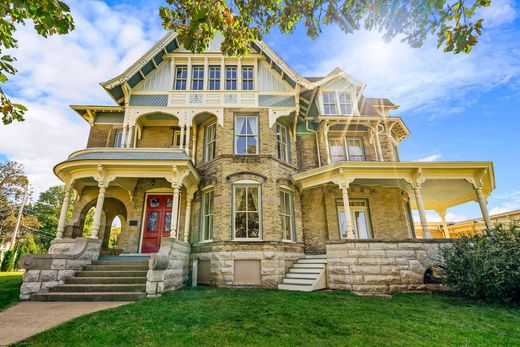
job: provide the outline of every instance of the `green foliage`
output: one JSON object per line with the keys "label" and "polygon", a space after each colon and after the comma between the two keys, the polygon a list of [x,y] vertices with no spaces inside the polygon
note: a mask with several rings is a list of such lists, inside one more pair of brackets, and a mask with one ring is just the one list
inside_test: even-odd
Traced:
{"label": "green foliage", "polygon": [[458,53],[462,52],[469,53],[478,42],[477,37],[482,33],[482,19],[472,22],[472,18],[477,8],[490,6],[491,0],[412,0],[353,0],[341,1],[319,0],[301,0],[289,1],[269,0],[265,1],[251,0],[216,1],[198,0],[165,0],[170,6],[159,8],[164,28],[178,32],[179,41],[192,52],[203,52],[217,31],[222,31],[224,38],[221,49],[226,55],[242,55],[249,52],[249,43],[269,33],[274,26],[278,27],[283,34],[293,32],[298,23],[302,22],[311,38],[317,38],[322,31],[322,25],[336,24],[346,33],[351,33],[362,28],[382,32],[384,40],[390,40],[399,34],[411,47],[420,47],[429,34],[437,34],[439,47],[444,46],[444,51]]}
{"label": "green foliage", "polygon": [[22,272],[5,272],[0,274],[0,310],[2,310],[13,304],[17,303],[19,300],[20,291],[20,287],[22,283]]}
{"label": "green foliage", "polygon": [[24,192],[28,183],[27,177],[25,176],[23,167],[20,163],[12,162],[0,162],[0,237],[12,233],[16,222],[16,218]]}
{"label": "green foliage", "polygon": [[115,248],[117,245],[117,241],[121,233],[121,227],[119,226],[117,227],[112,227],[111,230],[110,235],[108,248]]}
{"label": "green foliage", "polygon": [[493,229],[487,231],[483,234],[454,240],[452,247],[448,247],[443,250],[443,254],[446,264],[443,274],[444,283],[455,290],[471,298],[484,299],[493,301],[512,302],[520,303],[520,225],[503,226],[499,225]]}
{"label": "green foliage", "polygon": [[5,272],[11,271],[14,269],[15,265],[15,252],[11,250],[7,250],[4,254],[4,258],[3,259],[0,267],[0,271]]}
{"label": "green foliage", "polygon": [[18,263],[21,258],[26,254],[32,253],[33,254],[37,254],[42,253],[41,247],[36,243],[32,234],[27,232],[22,239],[18,241],[16,248],[16,259],[14,265],[16,270],[18,267]]}
{"label": "green foliage", "polygon": [[[3,50],[17,48],[18,42],[14,35],[18,26],[24,25],[28,19],[32,22],[37,33],[44,37],[56,34],[65,34],[74,29],[74,23],[68,5],[61,1],[55,0],[4,0],[0,2],[0,83],[5,83],[8,79],[7,74],[14,75],[17,71],[13,64],[16,59],[10,55],[2,55]],[[27,109],[23,105],[12,103],[0,86],[0,111],[2,120],[4,124],[11,124],[14,120],[19,121],[24,121],[23,115]]]}
{"label": "green foliage", "polygon": [[85,217],[85,220],[83,230],[83,237],[90,237],[92,232],[92,228],[94,219],[95,209],[93,206],[87,213]]}

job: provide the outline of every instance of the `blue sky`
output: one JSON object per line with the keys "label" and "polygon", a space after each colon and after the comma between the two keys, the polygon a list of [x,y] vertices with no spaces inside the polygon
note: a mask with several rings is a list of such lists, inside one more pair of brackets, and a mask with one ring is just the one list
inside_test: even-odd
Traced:
{"label": "blue sky", "polygon": [[[520,160],[517,125],[520,112],[520,4],[514,1],[492,0],[493,5],[480,13],[485,19],[485,29],[480,43],[470,55],[451,55],[436,49],[434,37],[418,49],[412,49],[397,39],[387,44],[381,41],[377,33],[361,31],[348,36],[332,26],[327,27],[318,40],[309,40],[301,26],[293,35],[284,35],[274,32],[264,39],[295,69],[304,76],[324,75],[337,66],[367,85],[366,95],[372,97],[388,97],[401,108],[393,113],[402,117],[413,134],[400,145],[402,161],[481,161],[490,160],[494,161],[497,187],[488,200],[492,213],[520,208]],[[114,104],[98,83],[110,79],[134,62],[164,34],[157,11],[161,1],[108,1],[70,1],[77,28],[70,35],[45,39],[38,37],[31,28],[20,28],[17,34],[21,47],[15,52],[19,74],[10,80],[6,90],[12,97],[30,107],[26,122],[0,128],[0,160],[10,159],[23,163],[36,193],[59,182],[52,173],[52,167],[73,151],[85,147],[89,126],[69,109],[69,104]],[[477,204],[469,203],[449,210],[448,219],[457,220],[481,216]],[[428,215],[430,220],[439,219],[433,212]]]}

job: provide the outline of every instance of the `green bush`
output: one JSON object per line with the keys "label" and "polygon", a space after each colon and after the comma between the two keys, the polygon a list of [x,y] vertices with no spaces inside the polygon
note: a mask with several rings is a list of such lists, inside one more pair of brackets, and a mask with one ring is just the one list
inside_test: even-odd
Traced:
{"label": "green bush", "polygon": [[453,241],[452,247],[447,247],[442,251],[446,264],[442,275],[443,281],[446,285],[468,297],[493,301],[520,303],[520,225],[503,226],[499,225],[492,230],[488,230],[483,234],[470,237],[464,237]]}
{"label": "green bush", "polygon": [[5,252],[4,257],[1,264],[0,269],[3,272],[13,271],[15,264],[15,255],[14,251],[10,250],[9,250]]}

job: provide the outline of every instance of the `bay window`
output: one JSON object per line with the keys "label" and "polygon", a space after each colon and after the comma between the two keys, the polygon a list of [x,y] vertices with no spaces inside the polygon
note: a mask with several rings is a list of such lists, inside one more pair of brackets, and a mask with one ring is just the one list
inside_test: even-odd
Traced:
{"label": "bay window", "polygon": [[207,190],[202,192],[201,206],[201,215],[202,219],[201,226],[201,241],[208,241],[212,240],[213,234],[213,224],[214,202],[214,192],[211,188],[211,190]]}
{"label": "bay window", "polygon": [[235,154],[240,155],[253,155],[258,154],[258,116],[236,116],[235,119]]}
{"label": "bay window", "polygon": [[249,183],[243,184],[238,183],[238,184],[233,185],[233,223],[234,239],[261,239],[261,217],[260,184]]}

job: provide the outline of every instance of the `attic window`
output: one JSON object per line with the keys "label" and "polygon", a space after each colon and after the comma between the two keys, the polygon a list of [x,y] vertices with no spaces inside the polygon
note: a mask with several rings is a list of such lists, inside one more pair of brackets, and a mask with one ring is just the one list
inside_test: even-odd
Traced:
{"label": "attic window", "polygon": [[337,114],[336,103],[336,96],[334,92],[324,92],[323,94],[323,98],[324,114],[329,115],[335,115]]}
{"label": "attic window", "polygon": [[322,92],[323,110],[323,115],[353,115],[353,107],[352,94],[344,92],[333,91],[331,92]]}

